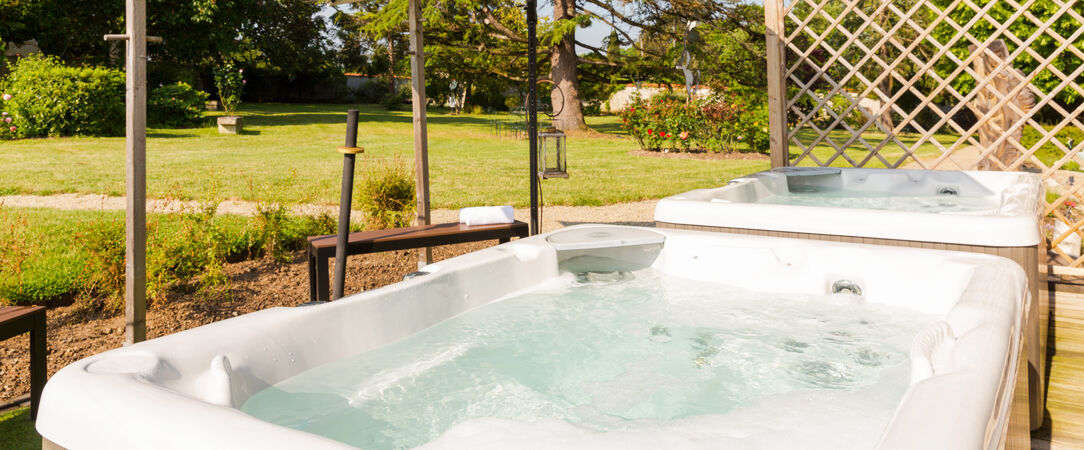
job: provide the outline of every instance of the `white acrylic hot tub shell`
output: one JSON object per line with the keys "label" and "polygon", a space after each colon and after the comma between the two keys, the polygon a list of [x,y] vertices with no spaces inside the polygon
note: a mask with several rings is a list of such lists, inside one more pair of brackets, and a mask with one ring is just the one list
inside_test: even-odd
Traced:
{"label": "white acrylic hot tub shell", "polygon": [[[1039,198],[1041,187],[1038,175],[1029,173],[977,171],[968,172],[879,169],[787,168],[761,172],[733,180],[727,186],[696,190],[661,199],[656,207],[654,220],[663,223],[889,239],[1001,247],[1036,246],[1041,240],[1037,223]],[[899,195],[932,194],[940,186],[953,186],[961,196],[987,197],[1001,206],[998,210],[980,214],[943,214],[882,210],[767,204],[754,203],[760,198],[788,192],[788,183],[800,182],[813,174],[824,174],[826,179],[833,178],[836,186],[847,189],[892,192]]]}
{"label": "white acrylic hot tub shell", "polygon": [[[318,365],[385,345],[467,310],[538,285],[556,276],[558,259],[585,252],[653,264],[655,268],[679,276],[727,283],[749,289],[810,294],[824,293],[841,276],[861,284],[867,301],[910,307],[944,317],[948,332],[922,332],[912,352],[913,382],[882,441],[881,448],[922,448],[927,442],[944,449],[996,448],[1006,422],[1014,380],[1018,353],[1020,309],[1026,300],[1024,273],[1008,260],[984,255],[646,228],[666,236],[660,253],[657,244],[594,250],[582,248],[558,254],[542,235],[483,250],[429,266],[431,274],[322,305],[269,309],[96,355],[63,368],[47,383],[36,427],[45,439],[69,449],[209,448],[348,448],[342,444],[322,437],[260,421],[234,408],[259,390]],[[614,227],[582,226],[603,232]],[[593,447],[591,441],[572,446]]]}

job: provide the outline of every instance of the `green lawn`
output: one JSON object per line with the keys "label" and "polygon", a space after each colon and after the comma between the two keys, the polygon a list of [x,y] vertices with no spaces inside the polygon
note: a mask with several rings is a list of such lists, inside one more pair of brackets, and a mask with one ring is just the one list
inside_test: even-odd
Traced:
{"label": "green lawn", "polygon": [[36,450],[41,448],[41,438],[35,430],[34,424],[30,419],[30,411],[28,407],[24,407],[15,410],[0,414],[0,448],[7,450]]}
{"label": "green lawn", "polygon": [[[879,158],[871,157],[866,146],[856,140],[843,152],[857,163],[870,158],[865,167],[880,168],[887,167]],[[1034,153],[1034,156],[1048,166],[1063,158],[1065,153],[1049,141]],[[925,160],[932,160],[941,156],[942,150],[928,140],[914,150],[914,155]],[[879,153],[890,163],[896,163],[904,154],[903,148],[894,141],[889,141]],[[1077,143],[1084,141],[1084,131],[1073,127],[1065,127],[1057,135],[1057,139],[1064,143],[1072,142]],[[823,163],[836,154],[835,149],[826,142],[822,141],[816,144],[810,153]],[[1041,136],[1034,128],[1027,127],[1020,142],[1026,148],[1030,148],[1040,140]],[[932,137],[945,148],[949,148],[959,139],[959,134],[939,133]],[[797,131],[797,139],[807,147],[816,138],[817,133],[808,128]],[[851,134],[843,130],[834,130],[829,133],[829,138],[839,146],[851,138]],[[863,138],[874,148],[880,145],[885,138],[885,133],[863,133]],[[920,136],[916,133],[904,133],[897,136],[898,140],[908,148],[913,147]],[[803,149],[791,141],[790,152],[792,162],[803,153]],[[848,167],[852,164],[840,156],[834,159],[830,165],[838,167]],[[1069,161],[1060,168],[1066,170],[1080,170],[1078,162]],[[816,164],[808,156],[796,165],[811,166]],[[909,158],[901,163],[901,167],[913,161]],[[971,145],[965,143],[963,147]]]}
{"label": "green lawn", "polygon": [[[173,130],[157,129],[148,131],[148,194],[152,197],[208,198],[212,196],[250,200],[337,203],[342,159],[334,148],[343,143],[346,109],[357,106],[361,111],[359,143],[367,152],[359,161],[359,175],[365,166],[399,159],[409,165],[413,160],[412,128],[409,110],[391,112],[369,105],[246,104],[241,108],[246,120],[246,133],[240,136],[219,135],[214,127]],[[635,145],[631,139],[610,135],[568,139],[569,180],[553,180],[543,183],[546,204],[596,205],[656,198],[693,189],[721,185],[733,177],[768,168],[768,161],[663,159],[628,155]],[[433,110],[429,115],[430,168],[433,208],[450,208],[486,204],[527,205],[527,140],[495,137],[490,122],[494,117],[513,121],[513,116],[455,116]],[[54,138],[0,142],[0,194],[27,193],[40,195],[71,192],[124,195],[124,138]],[[618,117],[590,117],[587,124],[605,132],[620,132]]]}
{"label": "green lawn", "polygon": [[[875,156],[871,157],[867,147],[857,140],[846,147],[844,153],[858,164],[870,157],[865,167],[876,168],[886,168],[885,164]],[[904,150],[894,141],[888,141],[878,153],[890,163],[896,163],[904,154]],[[822,140],[816,144],[810,153],[823,163],[836,154],[836,150],[829,144]],[[941,150],[929,141],[925,141],[921,146],[914,150],[914,154],[921,158],[935,158],[941,154]],[[805,146],[811,145],[818,134],[811,129],[805,128],[797,131],[797,139]],[[861,136],[870,146],[876,148],[887,138],[884,133],[867,132]],[[834,130],[829,133],[829,138],[837,145],[843,145],[852,135],[844,130]],[[946,148],[950,147],[959,136],[952,134],[940,133],[934,135],[934,139]],[[910,149],[917,141],[920,135],[912,133],[904,133],[897,136],[898,140]],[[793,161],[805,151],[792,141],[790,147],[791,160]],[[842,167],[849,167],[853,165],[839,155],[832,161],[831,166]],[[810,166],[817,165],[808,156],[797,164],[801,166]],[[909,158],[900,165],[904,165],[914,160]]]}

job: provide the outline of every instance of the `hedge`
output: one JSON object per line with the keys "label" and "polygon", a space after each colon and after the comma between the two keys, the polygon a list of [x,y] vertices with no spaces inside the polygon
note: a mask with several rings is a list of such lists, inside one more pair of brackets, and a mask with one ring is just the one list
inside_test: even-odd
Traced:
{"label": "hedge", "polygon": [[125,102],[125,77],[122,71],[101,67],[66,67],[56,57],[42,56],[32,56],[20,59],[12,68],[12,72],[0,83],[0,91],[5,99],[3,108],[17,128],[10,136],[14,138],[82,135],[89,136],[116,136],[124,134]]}

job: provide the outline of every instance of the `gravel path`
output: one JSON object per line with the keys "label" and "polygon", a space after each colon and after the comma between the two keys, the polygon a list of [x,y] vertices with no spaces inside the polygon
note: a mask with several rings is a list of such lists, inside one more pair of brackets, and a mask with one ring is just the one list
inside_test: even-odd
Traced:
{"label": "gravel path", "polygon": [[[657,200],[644,201],[603,206],[545,206],[542,211],[542,231],[551,231],[562,227],[584,223],[606,223],[645,226],[653,226],[653,213]],[[0,205],[12,207],[39,207],[69,210],[125,210],[125,198],[90,194],[62,194],[47,196],[17,195],[0,196]],[[149,211],[164,213],[177,212],[198,207],[199,202],[170,200],[148,200],[147,207]],[[219,203],[218,212],[224,214],[255,215],[256,202],[229,200]],[[324,205],[295,205],[292,209],[295,214],[312,214],[322,212],[337,214],[337,207]],[[458,220],[458,210],[438,209],[432,211],[432,223],[454,222]],[[529,208],[519,208],[515,210],[515,219],[527,222],[530,218]],[[360,211],[355,211],[354,215],[359,217]]]}

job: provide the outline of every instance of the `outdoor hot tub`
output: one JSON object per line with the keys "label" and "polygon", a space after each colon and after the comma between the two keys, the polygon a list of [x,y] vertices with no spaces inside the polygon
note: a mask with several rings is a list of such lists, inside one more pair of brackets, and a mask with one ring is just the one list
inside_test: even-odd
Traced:
{"label": "outdoor hot tub", "polygon": [[74,449],[177,448],[720,448],[1027,448],[1027,403],[1021,329],[1028,299],[1025,273],[1012,261],[991,255],[663,229],[583,225],[504,244],[427,266],[423,276],[328,303],[261,311],[89,357],[61,369],[46,385],[36,426],[48,446]]}
{"label": "outdoor hot tub", "polygon": [[1042,189],[1038,174],[1017,172],[785,167],[770,170],[735,179],[723,187],[690,191],[662,199],[657,205],[654,219],[659,227],[922,248],[954,250],[1003,256],[1017,262],[1027,272],[1033,303],[1028,315],[1027,348],[1030,371],[1032,429],[1042,424],[1045,393],[1047,322],[1047,301],[1039,296],[1038,267],[1044,244],[1039,224]]}

